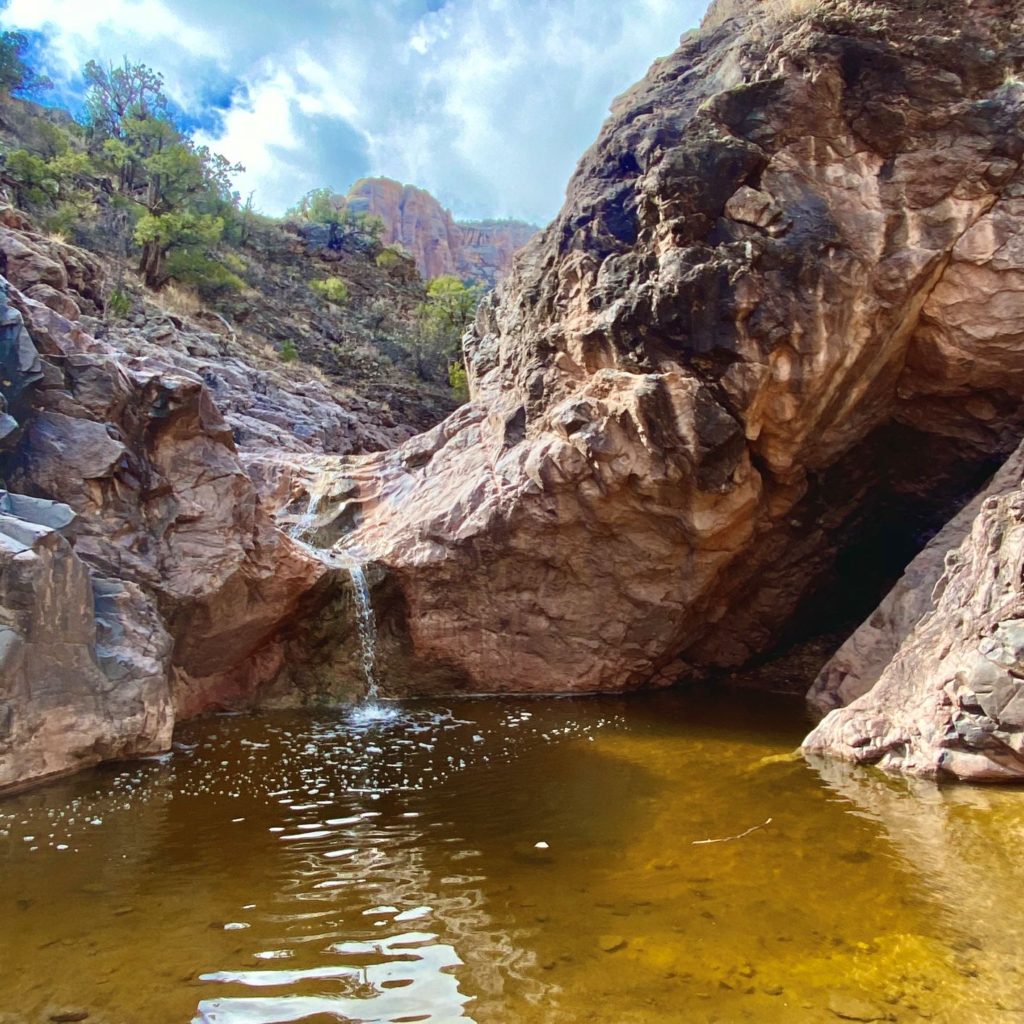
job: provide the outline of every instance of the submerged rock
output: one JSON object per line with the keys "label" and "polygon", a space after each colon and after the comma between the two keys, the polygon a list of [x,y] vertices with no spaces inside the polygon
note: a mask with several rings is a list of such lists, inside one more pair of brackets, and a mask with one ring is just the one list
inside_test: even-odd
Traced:
{"label": "submerged rock", "polygon": [[829,1011],[836,1017],[845,1021],[868,1022],[884,1021],[892,1019],[887,1010],[854,994],[837,992],[830,995],[828,1002]]}
{"label": "submerged rock", "polygon": [[598,945],[603,952],[610,954],[624,950],[628,944],[628,940],[624,937],[620,935],[610,934],[599,936]]}

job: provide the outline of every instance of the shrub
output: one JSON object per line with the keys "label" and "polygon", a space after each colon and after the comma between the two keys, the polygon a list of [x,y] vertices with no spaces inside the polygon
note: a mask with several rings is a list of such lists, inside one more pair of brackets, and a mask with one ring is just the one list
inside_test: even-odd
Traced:
{"label": "shrub", "polygon": [[6,173],[14,181],[16,204],[21,207],[55,203],[59,195],[59,184],[51,168],[46,160],[23,149],[19,149],[6,153]]}
{"label": "shrub", "polygon": [[108,318],[113,319],[123,319],[131,312],[132,304],[130,297],[122,289],[118,288],[113,291],[106,301],[105,308]]}
{"label": "shrub", "polygon": [[285,363],[291,363],[296,362],[299,358],[299,353],[294,343],[290,340],[286,340],[281,346],[278,353],[280,360]]}
{"label": "shrub", "polygon": [[321,281],[313,281],[310,286],[313,291],[328,301],[339,306],[347,304],[350,297],[348,286],[344,281],[336,277],[332,277]]}
{"label": "shrub", "polygon": [[453,391],[458,398],[464,400],[468,400],[469,396],[468,375],[464,365],[460,362],[454,362],[449,368],[449,383]]}
{"label": "shrub", "polygon": [[389,270],[397,266],[403,262],[403,257],[398,251],[390,247],[386,247],[376,256],[376,263],[378,267],[385,270]]}
{"label": "shrub", "polygon": [[203,300],[211,301],[244,288],[244,282],[218,259],[212,258],[201,250],[185,248],[171,252],[167,258],[165,267],[168,278],[195,289]]}
{"label": "shrub", "polygon": [[245,272],[247,268],[247,263],[240,255],[234,252],[228,251],[220,254],[219,258],[221,263],[225,266],[232,272],[236,274],[241,274]]}

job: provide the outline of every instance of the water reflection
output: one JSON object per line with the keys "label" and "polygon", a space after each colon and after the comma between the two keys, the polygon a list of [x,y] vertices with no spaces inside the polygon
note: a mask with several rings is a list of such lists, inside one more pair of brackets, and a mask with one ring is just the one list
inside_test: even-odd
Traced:
{"label": "water reflection", "polygon": [[894,777],[815,757],[812,762],[824,782],[863,816],[884,826],[886,838],[925,883],[934,901],[934,913],[950,941],[942,951],[961,978],[971,981],[970,1010],[976,1019],[995,1019],[1007,1013],[1024,1014],[1024,977],[1019,960],[1024,938],[1024,918],[1015,910],[1024,882],[1024,866],[1018,853],[1024,846],[1024,790],[960,785],[940,785],[924,780]]}
{"label": "water reflection", "polygon": [[337,943],[332,950],[340,956],[357,959],[368,955],[384,962],[296,971],[224,971],[201,976],[201,980],[259,988],[292,988],[305,981],[336,981],[337,993],[328,995],[219,998],[201,1002],[194,1024],[274,1024],[300,1020],[320,1014],[340,1019],[373,1022],[403,1021],[452,1022],[469,1019],[462,1011],[469,998],[461,993],[455,976],[449,972],[464,964],[451,945],[438,943],[434,933],[404,933],[373,943]]}
{"label": "water reflection", "polygon": [[101,770],[0,803],[0,1024],[84,1011],[105,1022],[451,1021],[588,1024],[736,1021],[785,1024],[836,1019],[834,1009],[870,1007],[902,1022],[927,1019],[987,1023],[1019,1005],[1015,962],[1024,794],[902,788],[864,772],[814,771],[786,757],[804,728],[791,709],[663,695],[628,699],[385,705],[389,717],[289,713],[212,719],[181,730],[172,759]]}

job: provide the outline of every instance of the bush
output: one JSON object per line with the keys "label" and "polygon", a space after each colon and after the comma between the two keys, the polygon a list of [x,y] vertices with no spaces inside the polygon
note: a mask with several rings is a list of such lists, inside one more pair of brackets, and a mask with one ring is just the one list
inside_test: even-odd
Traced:
{"label": "bush", "polygon": [[119,288],[114,290],[106,301],[105,308],[108,318],[113,319],[123,319],[131,312],[132,306],[131,297]]}
{"label": "bush", "polygon": [[312,282],[310,286],[313,291],[329,302],[340,306],[345,305],[349,301],[350,295],[347,284],[338,277],[332,277],[325,280]]}
{"label": "bush", "polygon": [[388,270],[392,269],[403,262],[403,257],[398,251],[389,247],[385,247],[376,257],[376,265],[382,269]]}
{"label": "bush", "polygon": [[299,358],[299,353],[294,343],[290,340],[286,340],[281,346],[278,354],[281,361],[285,363],[291,363],[296,362]]}
{"label": "bush", "polygon": [[15,184],[15,199],[18,206],[22,207],[56,203],[60,190],[56,177],[46,160],[23,149],[7,152],[5,164],[7,175]]}
{"label": "bush", "polygon": [[247,268],[247,263],[240,255],[234,252],[228,251],[220,254],[219,258],[222,264],[235,274],[241,274],[245,272]]}
{"label": "bush", "polygon": [[462,400],[468,400],[469,396],[468,375],[464,365],[460,362],[454,362],[449,369],[449,383],[455,396]]}
{"label": "bush", "polygon": [[168,278],[186,286],[195,288],[203,300],[210,301],[238,291],[244,288],[244,282],[218,259],[212,258],[202,251],[194,249],[180,249],[170,253],[167,258],[165,267]]}

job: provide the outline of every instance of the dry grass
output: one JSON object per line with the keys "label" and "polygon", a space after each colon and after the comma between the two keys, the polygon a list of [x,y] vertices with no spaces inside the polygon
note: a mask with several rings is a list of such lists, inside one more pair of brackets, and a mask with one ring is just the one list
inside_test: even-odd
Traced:
{"label": "dry grass", "polygon": [[166,311],[181,316],[195,316],[202,308],[202,303],[197,293],[193,290],[171,282],[159,293],[158,302]]}
{"label": "dry grass", "polygon": [[822,5],[821,0],[767,0],[764,4],[763,18],[770,24],[774,24],[792,21],[820,10]]}

